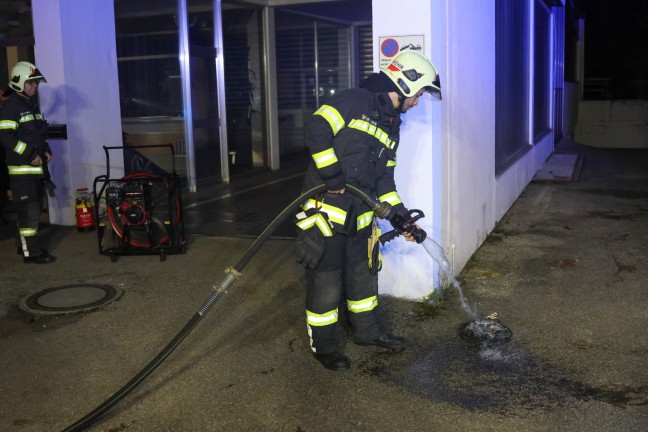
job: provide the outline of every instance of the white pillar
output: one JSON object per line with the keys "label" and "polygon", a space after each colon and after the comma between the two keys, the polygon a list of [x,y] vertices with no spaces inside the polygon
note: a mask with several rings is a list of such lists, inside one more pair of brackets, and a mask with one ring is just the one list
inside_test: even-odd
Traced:
{"label": "white pillar", "polygon": [[[49,140],[54,155],[50,167],[53,180],[57,185],[57,197],[49,199],[49,214],[51,224],[74,225],[74,200],[77,188],[87,187],[91,189],[95,177],[106,173],[104,146],[121,146],[122,142],[113,0],[32,0],[35,43],[35,60],[38,67],[47,79],[47,83],[39,87],[41,110],[50,123],[67,124],[68,140]],[[111,177],[119,177],[124,174],[121,153],[113,151],[111,155]]]}
{"label": "white pillar", "polygon": [[[418,223],[436,242],[443,246],[443,229],[442,225],[443,207],[443,181],[442,114],[443,102],[427,100],[421,100],[418,106],[403,116],[403,123],[397,155],[396,178],[397,188],[404,203],[409,209],[421,209],[426,215]],[[423,44],[419,52],[430,58],[440,74],[443,92],[445,64],[445,21],[444,16],[445,2],[438,0],[412,2],[411,6],[397,4],[390,0],[373,0],[372,5],[375,70],[379,69],[380,46],[378,41],[383,37],[422,36]],[[439,287],[437,278],[438,272],[436,265],[421,246],[398,237],[383,248],[383,269],[380,274],[380,291],[394,296],[416,299],[426,296]],[[387,224],[383,224],[383,232],[391,227]]]}

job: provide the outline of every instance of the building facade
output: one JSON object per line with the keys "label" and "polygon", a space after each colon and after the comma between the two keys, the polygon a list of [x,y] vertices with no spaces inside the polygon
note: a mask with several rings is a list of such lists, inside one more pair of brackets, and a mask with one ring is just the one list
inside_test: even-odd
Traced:
{"label": "building facade", "polygon": [[[423,103],[405,116],[396,172],[400,194],[408,207],[423,210],[427,217],[419,223],[444,249],[457,274],[551,154],[557,141],[573,127],[573,107],[577,84],[565,80],[565,69],[579,68],[580,39],[571,32],[573,2],[562,0],[452,0],[417,0],[400,6],[389,0],[288,1],[284,0],[141,0],[31,0],[33,39],[5,38],[6,67],[31,55],[49,82],[40,88],[40,106],[50,123],[67,125],[67,139],[53,139],[51,143],[56,158],[51,171],[60,193],[49,203],[51,223],[74,225],[74,197],[77,187],[91,187],[94,178],[106,172],[105,146],[171,144],[189,193],[216,181],[229,182],[231,173],[263,166],[280,171],[283,158],[304,151],[302,137],[304,120],[333,93],[353,86],[390,56],[382,44],[390,39],[407,49],[415,49],[430,57],[440,72],[444,101]],[[443,283],[434,264],[422,248],[403,242],[391,242],[386,250],[380,290],[401,297],[422,298]],[[127,173],[133,161],[111,158],[111,173]],[[163,166],[164,156],[143,148],[143,155]]]}

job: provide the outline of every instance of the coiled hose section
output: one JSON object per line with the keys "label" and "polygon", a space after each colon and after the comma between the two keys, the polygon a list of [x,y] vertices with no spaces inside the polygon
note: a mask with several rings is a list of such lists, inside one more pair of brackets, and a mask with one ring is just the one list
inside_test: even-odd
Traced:
{"label": "coiled hose section", "polygon": [[[147,365],[119,390],[89,413],[61,432],[74,432],[84,430],[107,412],[141,383],[176,349],[235,281],[237,276],[249,262],[269,237],[286,218],[294,213],[306,199],[327,189],[323,183],[305,192],[290,204],[273,220],[253,243],[234,267],[229,269],[225,278],[198,310],[178,333]],[[358,188],[347,184],[345,189],[363,200],[374,209],[378,206],[378,202],[372,199]]]}

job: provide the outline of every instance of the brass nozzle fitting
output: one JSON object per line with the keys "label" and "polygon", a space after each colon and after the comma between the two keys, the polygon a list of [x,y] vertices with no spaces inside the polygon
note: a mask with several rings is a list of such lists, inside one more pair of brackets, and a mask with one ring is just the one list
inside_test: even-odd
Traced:
{"label": "brass nozzle fitting", "polygon": [[374,211],[377,217],[381,219],[386,219],[388,220],[392,218],[394,214],[394,211],[392,205],[387,202],[382,202],[378,203],[374,208]]}

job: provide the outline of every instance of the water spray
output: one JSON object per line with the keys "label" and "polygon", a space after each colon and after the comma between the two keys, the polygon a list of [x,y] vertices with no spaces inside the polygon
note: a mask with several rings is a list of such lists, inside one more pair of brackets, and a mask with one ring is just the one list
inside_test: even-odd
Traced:
{"label": "water spray", "polygon": [[460,284],[454,276],[451,266],[442,247],[430,238],[424,230],[417,226],[416,221],[425,216],[421,210],[410,210],[404,215],[397,214],[389,203],[370,202],[366,197],[362,198],[374,208],[375,214],[380,218],[389,220],[394,229],[382,235],[379,239],[383,245],[401,234],[407,233],[419,244],[423,246],[430,256],[439,266],[440,271],[446,276],[458,294],[461,307],[471,319],[460,327],[460,334],[464,339],[479,343],[485,348],[502,345],[508,342],[512,335],[511,330],[500,322],[496,312],[480,320],[474,308],[467,302]]}

